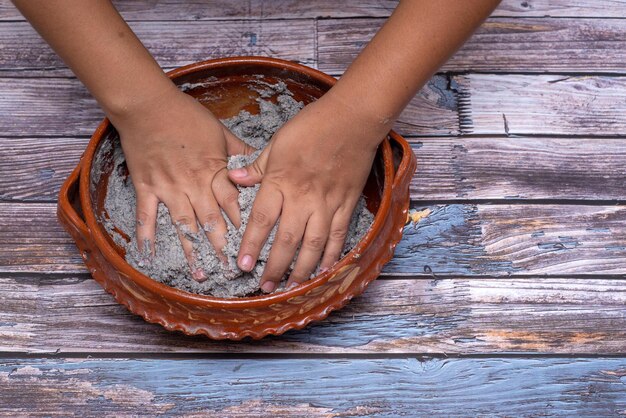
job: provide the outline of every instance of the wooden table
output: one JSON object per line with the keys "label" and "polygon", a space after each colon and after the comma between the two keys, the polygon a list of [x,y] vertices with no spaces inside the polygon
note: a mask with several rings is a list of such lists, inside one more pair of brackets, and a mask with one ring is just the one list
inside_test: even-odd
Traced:
{"label": "wooden table", "polygon": [[[74,167],[102,113],[77,80],[6,0],[0,0],[0,369],[0,414],[78,415],[178,414],[220,416],[414,416],[418,415],[603,416],[626,414],[626,4],[625,0],[507,0],[468,43],[409,105],[396,128],[412,142],[420,166],[412,185],[412,209],[428,216],[408,224],[395,258],[362,297],[321,323],[275,338],[239,343],[217,342],[170,333],[130,314],[90,278],[70,238],[55,221],[56,195],[62,181]],[[246,54],[287,58],[339,75],[394,8],[395,1],[182,1],[126,0],[116,4],[165,69],[212,57]]]}

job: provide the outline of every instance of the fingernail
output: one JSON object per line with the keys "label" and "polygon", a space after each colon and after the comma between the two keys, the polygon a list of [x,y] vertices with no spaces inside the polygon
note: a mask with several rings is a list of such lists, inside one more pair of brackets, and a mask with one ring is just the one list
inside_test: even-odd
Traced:
{"label": "fingernail", "polygon": [[240,168],[236,169],[230,170],[230,173],[232,177],[241,179],[246,177],[248,176],[247,169],[245,168]]}
{"label": "fingernail", "polygon": [[328,268],[326,267],[324,267],[319,270],[319,274],[323,274],[324,272],[328,271]]}
{"label": "fingernail", "polygon": [[291,282],[287,288],[287,290],[289,290],[293,288],[298,286],[298,283],[296,282],[292,282],[292,284]]}
{"label": "fingernail", "polygon": [[192,272],[192,277],[198,282],[204,282],[207,278],[203,270],[199,269],[197,269]]}
{"label": "fingernail", "polygon": [[276,285],[274,282],[270,281],[267,281],[261,285],[261,289],[266,293],[270,293],[271,292],[275,289]]}
{"label": "fingernail", "polygon": [[245,255],[241,258],[240,263],[240,268],[245,271],[248,272],[252,270],[253,264],[253,260],[251,256],[249,255]]}

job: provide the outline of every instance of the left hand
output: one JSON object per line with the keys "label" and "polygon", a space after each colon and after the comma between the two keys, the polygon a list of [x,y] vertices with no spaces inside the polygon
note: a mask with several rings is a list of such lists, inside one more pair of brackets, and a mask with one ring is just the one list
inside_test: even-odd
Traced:
{"label": "left hand", "polygon": [[341,255],[352,214],[368,177],[378,145],[389,130],[389,123],[372,122],[327,93],[321,99],[308,105],[276,133],[261,155],[250,166],[229,171],[230,179],[243,186],[251,186],[261,181],[261,186],[254,203],[242,241],[238,257],[238,265],[244,272],[252,269],[267,238],[280,216],[280,221],[274,242],[261,281],[261,289],[268,293],[274,291],[290,266],[299,247],[298,256],[287,283],[287,289],[308,280],[321,259],[320,270],[324,271],[332,266]]}

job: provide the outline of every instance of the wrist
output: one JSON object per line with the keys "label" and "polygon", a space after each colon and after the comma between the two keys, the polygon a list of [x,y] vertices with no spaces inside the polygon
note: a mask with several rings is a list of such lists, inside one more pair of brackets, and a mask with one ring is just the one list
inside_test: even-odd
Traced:
{"label": "wrist", "polygon": [[167,103],[171,96],[180,92],[173,82],[162,73],[151,79],[144,79],[138,82],[135,88],[129,89],[113,89],[104,97],[98,97],[98,101],[103,109],[106,115],[116,127],[130,124],[153,110],[162,108],[164,103]]}
{"label": "wrist", "polygon": [[324,105],[333,110],[333,115],[341,115],[343,119],[349,122],[355,130],[362,132],[361,141],[365,141],[364,145],[371,146],[375,148],[381,143],[391,129],[395,121],[396,116],[373,108],[372,106],[367,106],[364,100],[357,95],[346,93],[345,90],[336,89],[334,87],[325,94],[321,100],[325,101]]}

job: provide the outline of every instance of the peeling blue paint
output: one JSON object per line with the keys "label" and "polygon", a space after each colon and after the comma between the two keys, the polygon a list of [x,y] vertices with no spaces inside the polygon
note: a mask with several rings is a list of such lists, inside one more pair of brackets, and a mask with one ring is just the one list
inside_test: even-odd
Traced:
{"label": "peeling blue paint", "polygon": [[256,46],[257,42],[257,34],[253,32],[246,32],[241,36],[249,38],[247,47],[251,47]]}
{"label": "peeling blue paint", "polygon": [[590,227],[591,228],[586,228],[586,231],[590,232],[609,233],[612,231],[608,228],[604,227],[600,227],[596,228]]}
{"label": "peeling blue paint", "polygon": [[[473,275],[496,271],[511,274],[518,270],[513,265],[511,261],[497,259],[488,255],[482,243],[482,236],[481,225],[476,206],[472,205],[453,204],[444,206],[430,206],[431,214],[415,225],[410,224],[405,227],[403,238],[396,248],[395,257],[383,268],[383,273],[390,274],[423,274],[425,265],[429,267],[435,275],[448,274],[454,274]],[[414,205],[414,209],[420,210],[424,208]]]}
{"label": "peeling blue paint", "polygon": [[579,241],[572,237],[563,237],[559,236],[558,241],[542,242],[538,243],[537,247],[542,250],[567,250],[575,248],[581,245]]}
{"label": "peeling blue paint", "polygon": [[[550,416],[616,416],[626,409],[624,382],[625,358],[478,358],[422,359],[412,356],[408,358],[366,359],[292,359],[271,358],[183,359],[93,359],[89,360],[63,359],[6,359],[0,366],[0,372],[7,376],[2,389],[17,388],[32,397],[31,402],[47,411],[57,411],[80,416],[137,414],[139,405],[143,414],[151,415],[168,414],[243,415],[255,402],[272,413],[274,407],[299,409],[317,415],[360,416],[390,417],[415,415],[416,411],[428,416],[454,416],[460,414],[471,416],[499,415],[516,416],[535,416],[537,411]],[[28,366],[32,374],[8,373]],[[10,410],[15,405],[0,403],[0,412]],[[112,394],[122,396],[125,391],[132,396],[122,402]],[[63,398],[58,391],[65,389],[75,398]],[[146,399],[131,399],[142,394]]]}
{"label": "peeling blue paint", "polygon": [[[451,314],[449,318],[436,317],[431,314],[420,315],[419,313],[405,314],[374,315],[358,314],[359,321],[346,321],[346,315],[331,315],[327,320],[313,324],[302,330],[290,331],[279,337],[269,337],[287,341],[302,342],[304,335],[306,343],[324,346],[349,347],[356,347],[365,345],[371,342],[381,343],[386,341],[391,342],[398,339],[415,337],[434,336],[443,331],[454,329],[469,315],[468,309],[460,309]],[[367,326],[363,326],[364,322]]]}

